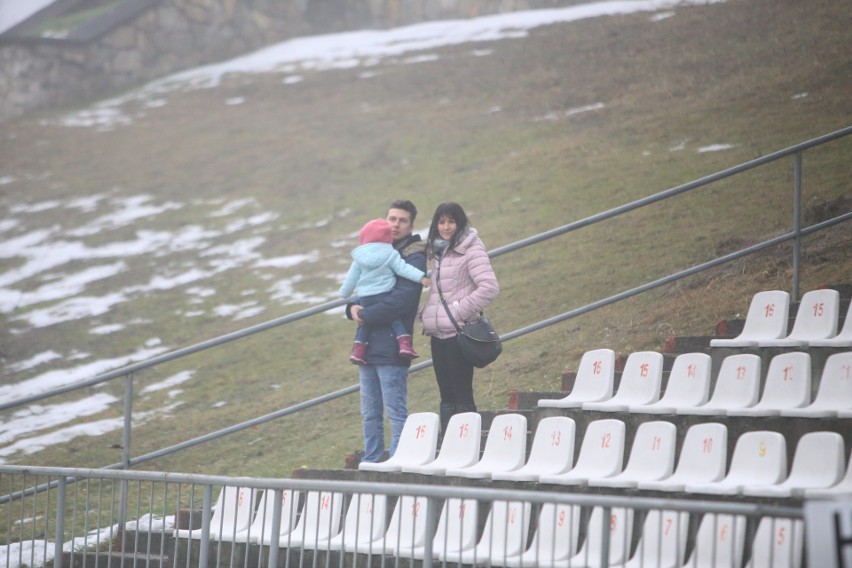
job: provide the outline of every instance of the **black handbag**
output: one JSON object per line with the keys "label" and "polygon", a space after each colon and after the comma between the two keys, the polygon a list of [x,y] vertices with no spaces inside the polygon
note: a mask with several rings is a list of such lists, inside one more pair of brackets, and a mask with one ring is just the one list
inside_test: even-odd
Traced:
{"label": "black handbag", "polygon": [[480,317],[478,321],[460,326],[453,316],[443,295],[440,283],[440,260],[436,272],[436,284],[441,302],[449,318],[457,333],[456,339],[460,350],[465,359],[476,368],[484,368],[498,358],[502,350],[502,343],[490,320],[484,313],[480,312]]}

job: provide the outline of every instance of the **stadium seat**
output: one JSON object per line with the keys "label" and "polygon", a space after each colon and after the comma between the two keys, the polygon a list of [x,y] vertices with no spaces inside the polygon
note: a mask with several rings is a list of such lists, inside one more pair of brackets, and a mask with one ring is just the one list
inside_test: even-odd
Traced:
{"label": "stadium seat", "polygon": [[560,399],[543,399],[538,401],[538,407],[565,408],[580,408],[584,402],[600,401],[612,398],[615,369],[615,354],[613,350],[607,349],[598,349],[585,352],[578,367],[575,382],[570,394]]}
{"label": "stadium seat", "polygon": [[[239,543],[258,542],[267,535],[271,535],[274,521],[274,509],[272,500],[275,492],[271,490],[265,490],[262,495],[256,514],[249,528],[235,535],[233,541]],[[290,490],[283,490],[281,496],[281,512],[279,534],[285,535],[295,526],[297,515],[300,495],[298,491]]]}
{"label": "stadium seat", "polygon": [[422,465],[434,461],[435,457],[440,427],[440,420],[438,414],[431,412],[409,414],[404,425],[396,451],[389,459],[383,462],[360,462],[358,470],[396,472],[401,471],[403,465]]}
{"label": "stadium seat", "polygon": [[664,421],[648,421],[640,424],[637,428],[627,465],[622,472],[611,477],[589,479],[588,486],[620,488],[634,488],[641,481],[656,481],[671,476],[675,461],[676,429],[675,425]]}
{"label": "stadium seat", "polygon": [[750,347],[757,346],[760,340],[784,338],[787,334],[790,298],[789,293],[778,290],[771,290],[757,293],[753,296],[742,331],[737,337],[729,339],[713,339],[709,342],[711,347]]}
{"label": "stadium seat", "polygon": [[[225,486],[217,498],[210,521],[209,540],[233,541],[235,537],[248,529],[254,516],[256,491],[248,488]],[[182,538],[201,539],[203,529],[197,529],[191,530],[181,529],[175,531],[175,537]]]}
{"label": "stadium seat", "polygon": [[513,413],[508,413],[495,416],[490,425],[483,452],[480,460],[471,466],[459,468],[448,468],[444,475],[471,478],[490,478],[494,472],[506,472],[516,470],[523,466],[526,456],[527,422],[525,415]]}
{"label": "stadium seat", "polygon": [[[457,557],[466,552],[473,549],[476,545],[478,514],[478,502],[474,499],[465,499],[449,498],[444,505],[433,540],[433,559],[442,560],[448,556]],[[412,556],[416,559],[423,559],[425,552],[425,547],[418,547],[413,552]]]}
{"label": "stadium seat", "polygon": [[751,558],[745,568],[800,568],[802,564],[804,533],[804,525],[801,520],[784,518],[764,517],[759,522],[751,548]]}
{"label": "stadium seat", "polygon": [[677,466],[672,476],[655,481],[640,481],[637,486],[639,490],[682,491],[686,483],[709,483],[721,480],[726,472],[727,450],[727,428],[724,424],[716,423],[706,423],[692,425],[687,431],[683,441]]}
{"label": "stadium seat", "polygon": [[847,496],[852,494],[852,455],[850,455],[843,478],[836,484],[830,487],[819,489],[813,488],[804,490],[804,494],[806,498],[834,498],[843,495]]}
{"label": "stadium seat", "polygon": [[460,468],[472,465],[479,460],[481,437],[481,415],[475,412],[467,412],[453,415],[448,422],[447,431],[443,439],[442,445],[437,457],[434,461],[420,465],[403,465],[401,471],[405,472],[432,475],[443,475],[448,468]]}
{"label": "stadium seat", "polygon": [[770,485],[747,485],[743,490],[744,495],[753,496],[780,497],[801,496],[807,488],[827,488],[839,483],[843,476],[845,463],[845,450],[843,437],[835,432],[810,432],[801,436],[797,445],[789,476],[781,483]]}
{"label": "stadium seat", "polygon": [[852,352],[831,354],[825,362],[819,382],[817,394],[811,404],[801,408],[785,409],[780,412],[782,416],[815,418],[836,416],[840,412],[852,409]]}
{"label": "stadium seat", "polygon": [[387,495],[381,494],[373,494],[359,493],[352,495],[346,514],[342,531],[320,546],[320,550],[332,550],[355,551],[360,547],[364,547],[376,554],[380,554],[383,550],[381,540],[386,530]]}
{"label": "stadium seat", "polygon": [[474,548],[458,554],[448,553],[441,558],[449,564],[456,563],[479,565],[479,564],[504,566],[504,559],[516,556],[521,553],[526,545],[530,519],[531,505],[527,502],[509,501],[494,501],[485,522],[481,537]]}
{"label": "stadium seat", "polygon": [[591,421],[587,427],[576,464],[572,469],[564,473],[555,475],[543,475],[538,479],[542,483],[550,483],[564,485],[582,485],[592,478],[603,478],[615,475],[622,471],[624,450],[625,426],[623,421],[612,419]]}
{"label": "stadium seat", "polygon": [[758,400],[761,372],[761,361],[759,355],[749,354],[737,354],[726,357],[722,362],[710,400],[702,406],[679,408],[675,411],[679,415],[724,415],[728,410],[753,406]]}
{"label": "stadium seat", "polygon": [[427,539],[426,509],[428,505],[428,498],[421,496],[405,496],[399,498],[395,506],[385,534],[377,543],[362,544],[357,547],[358,552],[376,554],[376,544],[380,546],[384,553],[402,558],[412,558],[415,550],[423,548]]}
{"label": "stadium seat", "polygon": [[807,346],[810,341],[828,339],[835,337],[837,333],[839,308],[839,291],[828,289],[808,291],[801,299],[792,330],[787,337],[775,339],[766,339],[758,341],[758,347],[792,347]]}
{"label": "stadium seat", "polygon": [[711,357],[707,353],[686,353],[678,355],[674,361],[669,376],[666,388],[660,400],[649,404],[631,404],[628,410],[632,413],[667,414],[674,414],[678,408],[696,407],[705,404],[708,400],[710,391],[711,365]]}
{"label": "stadium seat", "polygon": [[650,510],[647,515],[643,524],[643,529],[633,557],[626,563],[620,566],[624,568],[680,568],[684,563],[688,532],[689,518],[688,513],[670,511]]}
{"label": "stadium seat", "polygon": [[693,551],[683,568],[740,568],[742,565],[746,526],[745,516],[705,513],[700,522]]}
{"label": "stadium seat", "polygon": [[626,412],[631,405],[651,404],[659,400],[662,378],[663,354],[652,351],[633,352],[628,356],[617,392],[611,399],[595,402],[585,402],[581,405],[583,410],[590,410],[612,412]]}
{"label": "stadium seat", "polygon": [[541,475],[558,474],[568,471],[573,464],[576,421],[568,417],[558,416],[543,418],[539,423],[535,431],[528,460],[524,466],[514,471],[502,472],[496,472],[492,474],[492,480],[527,481],[537,481]]}
{"label": "stadium seat", "polygon": [[778,484],[787,476],[786,442],[783,435],[777,432],[763,431],[755,431],[742,434],[737,441],[732,457],[730,469],[725,477],[717,482],[697,483],[687,483],[684,488],[687,493],[694,493],[725,495],[733,495],[740,494],[745,486]]}
{"label": "stadium seat", "polygon": [[782,410],[803,407],[810,403],[811,395],[811,359],[809,353],[799,352],[788,352],[774,356],[770,362],[761,398],[754,406],[743,408],[735,408],[725,411],[730,416],[768,416],[779,415]]}
{"label": "stadium seat", "polygon": [[541,568],[554,568],[566,566],[568,559],[577,553],[581,520],[581,508],[576,505],[547,503],[542,505],[538,518],[537,528],[533,536],[530,546],[519,555],[503,559],[503,565],[512,568],[534,567]]}
{"label": "stadium seat", "polygon": [[[277,538],[278,546],[282,548],[295,548],[316,549],[340,532],[340,519],[344,498],[342,493],[325,491],[308,491],[306,495],[305,503],[296,526],[288,533]],[[257,541],[262,544],[269,545],[273,543],[272,535]]]}
{"label": "stadium seat", "polygon": [[[598,506],[593,508],[587,526],[586,537],[581,549],[563,565],[572,568],[596,568],[601,566],[601,562],[604,542],[603,535],[605,528],[603,515],[604,511],[602,507]],[[608,520],[609,532],[609,551],[608,562],[610,566],[617,566],[625,562],[629,556],[634,512],[633,509],[613,507],[610,511],[610,516]]]}
{"label": "stadium seat", "polygon": [[838,334],[834,338],[818,339],[812,339],[808,341],[810,347],[822,347],[845,348],[852,347],[852,302],[850,302],[845,318],[843,326]]}

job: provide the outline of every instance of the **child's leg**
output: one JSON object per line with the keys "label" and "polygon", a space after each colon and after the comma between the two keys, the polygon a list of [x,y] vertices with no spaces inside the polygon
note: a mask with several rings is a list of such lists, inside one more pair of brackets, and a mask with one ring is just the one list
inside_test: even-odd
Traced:
{"label": "child's leg", "polygon": [[357,365],[367,365],[367,350],[368,328],[362,325],[359,325],[356,330],[355,336],[350,357],[350,362]]}
{"label": "child's leg", "polygon": [[391,326],[399,345],[399,356],[408,359],[414,359],[419,357],[419,354],[414,351],[412,341],[412,336],[406,329],[403,323],[399,318],[391,322]]}

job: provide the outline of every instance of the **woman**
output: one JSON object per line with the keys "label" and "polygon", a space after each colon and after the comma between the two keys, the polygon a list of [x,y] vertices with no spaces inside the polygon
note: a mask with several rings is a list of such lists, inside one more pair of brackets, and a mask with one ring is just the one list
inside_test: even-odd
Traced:
{"label": "woman", "polygon": [[[433,217],[427,240],[427,253],[434,259],[431,276],[432,284],[428,299],[420,314],[425,334],[431,336],[431,355],[441,398],[440,407],[441,424],[443,433],[451,416],[458,413],[477,411],[473,394],[473,366],[464,359],[456,343],[456,330],[447,313],[448,308],[459,326],[478,320],[482,311],[497,297],[500,289],[484,245],[475,229],[469,226],[467,216],[458,203],[445,203],[438,206]],[[441,293],[446,303],[442,304]]]}

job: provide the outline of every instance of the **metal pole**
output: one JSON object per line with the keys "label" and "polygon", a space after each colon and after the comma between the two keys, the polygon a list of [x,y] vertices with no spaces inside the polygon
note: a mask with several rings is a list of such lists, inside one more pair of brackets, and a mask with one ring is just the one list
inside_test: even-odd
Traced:
{"label": "metal pole", "polygon": [[54,553],[54,568],[62,568],[63,564],[63,553],[64,531],[65,518],[66,496],[67,490],[66,477],[59,477],[58,483],[57,508],[55,532]]}
{"label": "metal pole", "polygon": [[[268,558],[268,568],[276,568],[278,564],[279,543],[279,539],[281,523],[281,517],[284,513],[282,505],[283,490],[279,488],[274,490],[273,502],[272,506],[273,510],[272,524],[270,538],[270,546]],[[288,499],[287,507],[293,507],[297,505],[291,502],[293,499]],[[261,548],[258,553],[259,559],[262,552],[262,542]],[[268,498],[265,506],[269,506]]]}
{"label": "metal pole", "polygon": [[[206,484],[203,489],[202,518],[202,528],[198,568],[207,568],[208,564],[209,543],[209,539],[211,524],[212,492],[212,485]],[[224,486],[222,490],[224,493]],[[223,500],[223,506],[225,505]]]}
{"label": "metal pole", "polygon": [[130,466],[131,442],[132,414],[133,384],[133,372],[126,374],[125,383],[124,418],[124,425],[122,447],[122,469],[128,469]]}
{"label": "metal pole", "polygon": [[799,267],[801,251],[801,209],[802,187],[802,151],[794,153],[794,184],[793,207],[793,232],[796,235],[793,242],[792,265],[792,285],[791,294],[793,302],[798,302],[800,289],[799,276]]}

